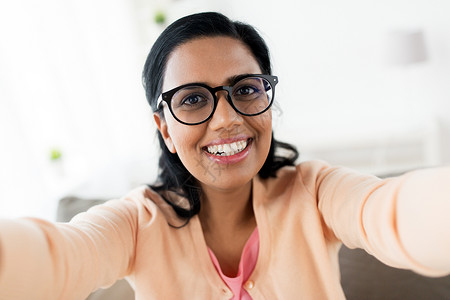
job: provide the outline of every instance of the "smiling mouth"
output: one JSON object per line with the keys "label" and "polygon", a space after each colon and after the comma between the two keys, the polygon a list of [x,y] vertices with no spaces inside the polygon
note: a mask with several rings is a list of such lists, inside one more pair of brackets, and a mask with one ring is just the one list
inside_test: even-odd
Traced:
{"label": "smiling mouth", "polygon": [[247,147],[251,139],[249,139],[226,144],[213,145],[209,146],[203,148],[210,154],[218,156],[231,156],[241,152]]}

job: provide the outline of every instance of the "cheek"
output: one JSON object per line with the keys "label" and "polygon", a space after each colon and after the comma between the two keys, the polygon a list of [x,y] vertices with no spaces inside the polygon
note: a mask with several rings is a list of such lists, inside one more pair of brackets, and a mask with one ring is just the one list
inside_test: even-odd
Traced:
{"label": "cheek", "polygon": [[249,120],[250,125],[257,131],[258,131],[261,138],[262,139],[267,139],[268,136],[270,140],[270,138],[272,133],[272,118],[271,109],[263,114],[255,117],[251,117]]}
{"label": "cheek", "polygon": [[168,122],[168,128],[172,141],[177,152],[181,160],[185,156],[184,153],[187,153],[198,150],[198,143],[203,135],[201,128],[195,128],[198,126],[189,126],[181,124],[176,121],[172,122]]}
{"label": "cheek", "polygon": [[249,117],[247,118],[247,122],[250,127],[257,133],[257,139],[255,144],[257,151],[258,159],[265,160],[269,152],[271,142],[272,134],[272,115],[270,110],[259,116]]}
{"label": "cheek", "polygon": [[192,142],[191,139],[192,135],[190,135],[186,132],[184,132],[180,130],[176,130],[175,129],[174,134],[170,135],[172,136],[172,141],[176,150],[179,155],[189,149],[191,149]]}
{"label": "cheek", "polygon": [[271,111],[267,111],[269,112],[264,113],[258,121],[259,127],[261,131],[261,138],[265,146],[263,151],[264,153],[264,158],[266,158],[269,152],[272,136],[272,116]]}

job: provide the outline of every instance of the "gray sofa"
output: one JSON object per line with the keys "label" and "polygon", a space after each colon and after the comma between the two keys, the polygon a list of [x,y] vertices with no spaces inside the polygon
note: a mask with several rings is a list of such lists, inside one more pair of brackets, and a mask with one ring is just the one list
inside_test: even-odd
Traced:
{"label": "gray sofa", "polygon": [[[343,246],[339,252],[339,256],[341,272],[341,282],[347,299],[352,300],[357,300],[361,299],[368,300],[431,300],[450,299],[450,276],[438,278],[432,278],[424,277],[410,271],[397,269],[386,266],[373,257],[362,250],[358,249],[351,250]],[[60,200],[57,213],[57,221],[69,221],[75,214],[85,211],[91,206],[105,202],[105,200],[88,200],[75,197],[67,197]],[[134,292],[125,280],[119,280],[111,287],[107,289],[101,289],[91,294],[87,299],[90,300],[130,300],[134,299]]]}

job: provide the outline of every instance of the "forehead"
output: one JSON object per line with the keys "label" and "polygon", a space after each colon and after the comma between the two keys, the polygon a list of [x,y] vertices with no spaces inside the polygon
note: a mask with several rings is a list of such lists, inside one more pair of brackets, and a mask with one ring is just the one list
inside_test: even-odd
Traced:
{"label": "forehead", "polygon": [[248,47],[242,42],[236,39],[228,37],[206,37],[192,40],[177,47],[171,54],[167,62],[166,67],[163,84],[163,92],[183,84],[195,82],[202,82],[212,86],[228,84],[227,79],[234,76],[242,74],[254,74],[261,73],[259,65]]}

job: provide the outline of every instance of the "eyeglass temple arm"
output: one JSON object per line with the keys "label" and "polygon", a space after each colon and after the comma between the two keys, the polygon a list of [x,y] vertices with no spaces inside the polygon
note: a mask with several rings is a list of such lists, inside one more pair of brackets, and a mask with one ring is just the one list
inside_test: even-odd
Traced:
{"label": "eyeglass temple arm", "polygon": [[162,94],[158,97],[156,105],[156,109],[159,109],[160,105],[161,105],[163,100],[162,95]]}

